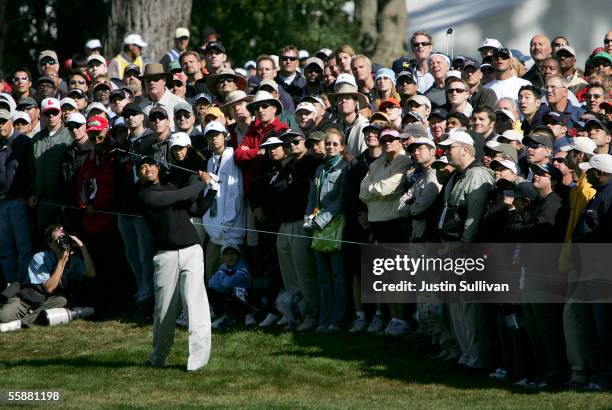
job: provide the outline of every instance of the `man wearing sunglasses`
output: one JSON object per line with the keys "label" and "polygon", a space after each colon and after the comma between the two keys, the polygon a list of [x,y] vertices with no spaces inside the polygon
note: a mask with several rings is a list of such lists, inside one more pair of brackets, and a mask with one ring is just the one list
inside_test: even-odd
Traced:
{"label": "man wearing sunglasses", "polygon": [[174,114],[174,120],[177,131],[183,132],[192,137],[192,146],[193,144],[193,137],[202,135],[195,127],[195,117],[192,106],[187,103],[180,103],[175,106],[173,116]]}
{"label": "man wearing sunglasses", "polygon": [[12,95],[16,102],[20,103],[19,102],[24,99],[31,96],[33,92],[32,88],[32,80],[30,71],[24,67],[18,67],[12,71],[10,78],[11,84],[13,90]]}
{"label": "man wearing sunglasses", "polygon": [[30,117],[32,130],[29,136],[33,136],[41,131],[41,124],[40,111],[37,103],[34,98],[30,97],[26,97],[25,99],[21,100],[18,104],[16,108],[18,111],[22,111],[27,113]]}
{"label": "man wearing sunglasses", "polygon": [[41,202],[62,203],[61,166],[67,147],[73,142],[68,130],[62,125],[60,101],[54,98],[47,98],[41,101],[41,111],[43,115],[44,128],[32,138],[35,177],[34,186],[34,194],[29,198],[29,203],[32,208],[37,208],[37,221],[39,227],[45,227],[61,221],[61,208],[46,205]]}
{"label": "man wearing sunglasses", "polygon": [[60,90],[63,94],[66,92],[68,88],[66,82],[62,80],[59,76],[59,72],[60,66],[58,57],[56,52],[52,50],[44,50],[39,54],[38,61],[38,67],[39,73],[43,76],[48,76],[53,79],[56,89]]}
{"label": "man wearing sunglasses", "polygon": [[279,50],[279,59],[280,69],[275,79],[278,84],[292,97],[295,104],[298,104],[303,93],[304,88],[306,85],[306,80],[298,70],[299,62],[299,52],[296,46],[288,45]]}
{"label": "man wearing sunglasses", "polygon": [[[530,166],[535,164],[545,166],[551,162],[554,142],[554,134],[547,126],[536,126],[528,136],[524,137],[523,143],[527,148],[527,161]],[[531,169],[526,177],[528,181],[533,181],[533,173]]]}
{"label": "man wearing sunglasses", "polygon": [[[154,106],[162,106],[167,113],[173,113],[176,105],[186,101],[175,95],[167,88],[172,80],[172,76],[164,70],[162,64],[156,63],[146,64],[144,72],[143,79],[145,85],[146,91],[151,101],[148,105],[144,107],[143,112],[148,115]],[[174,132],[175,126],[173,117],[169,118],[170,124],[170,130]]]}
{"label": "man wearing sunglasses", "polygon": [[428,33],[423,31],[416,31],[411,38],[411,48],[417,60],[415,69],[413,70],[417,84],[417,89],[419,93],[424,94],[434,83],[434,77],[429,73],[428,60],[432,52],[433,46],[432,36]]}
{"label": "man wearing sunglasses", "polygon": [[483,86],[493,90],[499,99],[506,97],[511,98],[516,101],[518,94],[520,88],[526,85],[532,85],[529,81],[517,77],[513,72],[511,65],[513,54],[508,48],[501,48],[496,50],[493,55],[493,66],[495,70],[495,80],[491,81]]}

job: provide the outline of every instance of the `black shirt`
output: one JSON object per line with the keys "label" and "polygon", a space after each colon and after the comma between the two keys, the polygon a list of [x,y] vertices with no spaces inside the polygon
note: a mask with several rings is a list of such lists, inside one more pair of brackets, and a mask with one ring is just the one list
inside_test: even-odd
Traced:
{"label": "black shirt", "polygon": [[202,195],[206,184],[200,181],[194,175],[189,186],[178,190],[174,185],[158,183],[145,186],[139,194],[138,198],[144,209],[143,215],[151,231],[158,250],[174,250],[186,248],[201,242],[190,220],[191,216],[201,216],[209,209],[216,195],[216,191],[209,190],[206,196]]}

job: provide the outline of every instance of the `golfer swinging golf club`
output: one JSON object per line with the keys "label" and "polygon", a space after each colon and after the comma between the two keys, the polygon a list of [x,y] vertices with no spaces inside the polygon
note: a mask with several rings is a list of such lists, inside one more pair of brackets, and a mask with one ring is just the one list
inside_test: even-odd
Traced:
{"label": "golfer swinging golf club", "polygon": [[[138,196],[144,210],[143,215],[154,237],[157,252],[153,259],[155,298],[153,333],[153,349],[149,359],[151,365],[159,367],[164,366],[173,343],[180,296],[182,300],[182,306],[188,316],[189,352],[186,371],[194,371],[208,364],[211,347],[211,323],[208,299],[204,284],[204,264],[203,253],[196,230],[190,221],[190,216],[201,216],[210,208],[219,186],[208,173],[201,171],[190,179],[188,186],[178,189],[172,184],[160,182],[158,164],[152,157],[145,157],[140,160],[138,170],[142,188]],[[207,184],[209,188],[207,195],[202,195]]]}

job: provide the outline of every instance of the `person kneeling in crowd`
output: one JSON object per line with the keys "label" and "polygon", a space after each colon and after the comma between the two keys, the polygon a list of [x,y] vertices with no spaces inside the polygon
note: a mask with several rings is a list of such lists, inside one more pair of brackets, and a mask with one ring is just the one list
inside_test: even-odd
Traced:
{"label": "person kneeling in crowd", "polygon": [[[95,277],[95,268],[87,248],[80,239],[75,236],[66,234],[61,225],[51,225],[44,231],[44,238],[49,249],[35,254],[29,263],[27,283],[22,287],[16,282],[12,283],[0,296],[0,303],[5,302],[0,309],[0,323],[5,323],[21,319],[22,327],[31,327],[37,320],[40,313],[47,309],[64,307],[68,303],[66,298],[69,282],[82,277],[91,278]],[[75,254],[79,249],[81,256]]]}
{"label": "person kneeling in crowd", "polygon": [[242,257],[238,246],[229,244],[222,247],[221,254],[223,263],[211,277],[208,283],[211,302],[213,309],[216,313],[221,313],[221,317],[212,323],[212,328],[219,328],[227,326],[244,317],[245,322],[245,326],[252,326],[256,324],[256,320],[252,313],[248,301],[248,291],[251,287],[251,275],[245,261]]}

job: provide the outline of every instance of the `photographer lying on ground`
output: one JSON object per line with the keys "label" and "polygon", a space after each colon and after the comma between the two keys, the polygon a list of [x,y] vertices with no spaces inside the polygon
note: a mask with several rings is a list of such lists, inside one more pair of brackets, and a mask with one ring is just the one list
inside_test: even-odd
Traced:
{"label": "photographer lying on ground", "polygon": [[[20,319],[23,327],[31,327],[35,322],[42,311],[53,308],[60,308],[66,306],[67,302],[65,295],[69,282],[83,278],[95,278],[95,268],[87,249],[81,240],[75,236],[65,234],[61,225],[51,225],[45,231],[44,236],[49,250],[39,252],[32,257],[28,267],[28,273],[27,284],[21,286],[16,282],[12,283],[0,296],[0,324]],[[80,257],[75,254],[76,250],[80,250]]]}

